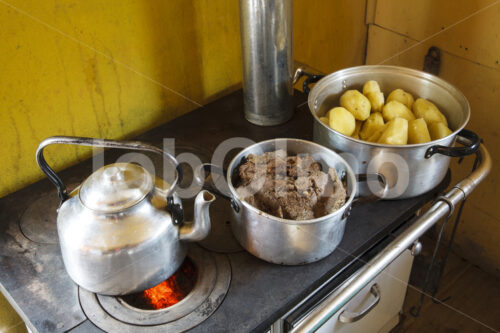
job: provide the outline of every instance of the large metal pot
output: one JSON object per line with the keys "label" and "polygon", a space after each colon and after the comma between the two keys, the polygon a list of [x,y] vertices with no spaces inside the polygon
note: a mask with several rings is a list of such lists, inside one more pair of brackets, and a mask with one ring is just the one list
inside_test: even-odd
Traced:
{"label": "large metal pot", "polygon": [[[355,198],[358,186],[356,175],[346,161],[332,150],[318,144],[308,141],[296,139],[274,139],[254,144],[239,152],[232,160],[227,171],[223,171],[220,167],[208,164],[201,165],[195,176],[199,183],[205,183],[205,178],[201,168],[211,172],[224,175],[226,180],[228,193],[224,194],[206,185],[212,191],[230,200],[233,214],[231,224],[234,235],[242,246],[249,252],[259,258],[272,263],[287,265],[297,265],[309,263],[322,259],[333,252],[343,237],[345,224],[353,203],[361,198]],[[346,202],[341,208],[325,216],[309,220],[292,220],[284,219],[265,213],[238,197],[235,187],[238,177],[239,166],[244,162],[249,154],[261,154],[280,149],[285,149],[289,155],[309,154],[322,165],[323,171],[333,167],[345,183],[347,192]],[[387,188],[385,186],[380,196],[384,195]],[[380,181],[385,185],[385,180],[381,177]]]}
{"label": "large metal pot", "polygon": [[[153,287],[173,274],[180,266],[185,258],[187,250],[186,242],[202,240],[210,232],[209,205],[215,197],[207,191],[201,191],[195,199],[194,216],[194,223],[183,222],[182,205],[174,190],[182,177],[181,169],[176,159],[159,148],[138,142],[131,142],[72,137],[52,137],[45,140],[39,145],[36,157],[40,168],[57,187],[61,201],[57,218],[57,227],[63,262],[70,277],[79,285],[92,292],[109,295],[121,295],[141,291]],[[176,176],[171,185],[158,181],[143,167],[132,163],[116,163],[104,166],[88,177],[76,190],[68,194],[62,181],[46,162],[43,155],[43,149],[50,144],[69,144],[148,151],[161,154],[176,167]]]}
{"label": "large metal pot", "polygon": [[[376,65],[378,66],[361,66],[344,69],[325,76],[312,75],[299,70],[296,76],[308,75],[308,79],[304,82],[304,91],[309,92],[308,84],[319,80],[309,93],[308,100],[309,108],[314,118],[314,141],[341,153],[349,162],[355,173],[370,173],[377,172],[383,174],[389,183],[390,188],[387,198],[396,198],[400,199],[412,197],[425,193],[439,184],[445,176],[450,162],[450,157],[460,157],[474,153],[479,146],[480,140],[476,134],[464,129],[470,117],[470,106],[465,96],[455,87],[436,76],[420,71],[401,67]],[[396,88],[400,88],[418,97],[426,98],[434,102],[446,117],[453,133],[447,137],[427,143],[400,146],[372,143],[346,136],[332,129],[320,121],[319,117],[324,115],[331,108],[339,105],[339,97],[348,89],[362,90],[363,84],[369,80],[376,80],[386,95]],[[472,143],[469,147],[453,147],[458,136],[462,136]],[[361,196],[376,190],[377,185],[368,183],[369,187],[363,185],[360,189]]]}

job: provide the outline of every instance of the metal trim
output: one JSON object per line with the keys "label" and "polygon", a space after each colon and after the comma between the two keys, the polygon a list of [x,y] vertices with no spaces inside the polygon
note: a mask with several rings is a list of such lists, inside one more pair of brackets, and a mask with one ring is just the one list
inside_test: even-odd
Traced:
{"label": "metal trim", "polygon": [[[316,308],[302,321],[292,329],[292,332],[313,332],[317,330],[333,316],[384,269],[393,261],[417,239],[449,212],[450,207],[446,203],[439,201],[431,206],[429,210],[422,215],[418,220],[392,242],[380,253],[364,266],[344,283],[338,290],[325,299],[325,301]],[[477,186],[487,176],[491,169],[492,165],[491,157],[484,145],[481,143],[480,150],[476,153],[480,163],[479,167],[467,177],[461,181],[443,196],[447,198],[455,205],[464,199],[464,193],[467,197]]]}

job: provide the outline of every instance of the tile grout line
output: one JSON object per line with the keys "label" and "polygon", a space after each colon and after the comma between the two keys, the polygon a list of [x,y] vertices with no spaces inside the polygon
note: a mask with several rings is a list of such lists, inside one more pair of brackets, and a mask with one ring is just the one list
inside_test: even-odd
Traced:
{"label": "tile grout line", "polygon": [[466,266],[461,272],[457,273],[453,280],[448,283],[444,286],[443,287],[439,293],[441,294],[442,293],[449,292],[449,291],[453,285],[457,283],[465,274],[466,272],[470,270],[471,266],[472,268],[473,266],[468,260]]}
{"label": "tile grout line", "polygon": [[[456,283],[465,273],[473,265],[468,262],[466,266],[461,272],[457,274],[453,280],[442,287],[438,293],[441,294],[447,292],[451,289],[452,285]],[[431,298],[433,297],[429,294],[425,294],[424,302],[422,306],[421,313],[422,313],[427,309],[432,308],[433,305],[440,305],[440,303],[435,303]],[[414,289],[419,294],[419,298],[422,293],[422,291],[420,288],[414,287]],[[440,302],[439,298],[437,294],[436,293],[435,299]],[[425,302],[425,300],[430,301],[432,302],[428,303],[430,302]]]}
{"label": "tile grout line", "polygon": [[[445,28],[430,35],[421,40],[405,49],[377,63],[379,65],[384,63],[405,53],[411,49],[415,48],[415,47],[425,43],[430,40],[444,32],[460,24],[474,16],[500,3],[500,0],[494,2],[484,7],[483,7],[469,15],[459,20]],[[386,29],[388,32],[392,30]]]}
{"label": "tile grout line", "polygon": [[[422,45],[433,45],[429,40],[424,40],[420,41],[404,34],[383,26],[374,23],[369,24],[372,25],[380,29],[394,34],[398,36],[406,39],[416,44],[412,44],[409,48],[400,52],[404,53],[415,46]],[[455,53],[446,49],[440,47],[441,52],[453,57],[466,61],[478,66],[486,68],[492,70],[500,72],[500,68],[499,68],[486,64],[480,62]],[[393,59],[389,58],[380,63]]]}
{"label": "tile grout line", "polygon": [[[466,266],[461,272],[456,275],[455,279],[441,288],[440,289],[439,293],[441,294],[442,292],[446,291],[466,272],[471,266],[471,264],[467,262]],[[411,285],[415,291],[419,294],[419,296],[423,293],[421,288],[414,286],[409,283],[407,284]],[[425,293],[425,299],[429,299],[429,301],[432,297],[429,293]],[[432,302],[429,304],[429,302],[426,306],[425,303],[422,308],[423,309],[428,307],[427,305],[433,304],[436,304]],[[437,294],[436,296],[436,300],[438,300]]]}

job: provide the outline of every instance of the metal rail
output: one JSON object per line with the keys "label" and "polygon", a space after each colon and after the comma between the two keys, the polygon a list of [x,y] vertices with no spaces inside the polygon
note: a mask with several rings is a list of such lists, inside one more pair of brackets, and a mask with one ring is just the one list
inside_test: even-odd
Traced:
{"label": "metal rail", "polygon": [[[452,207],[449,203],[443,201],[439,201],[434,204],[413,224],[393,241],[381,252],[347,280],[342,285],[338,290],[330,295],[290,331],[295,332],[313,332],[317,330],[334,315],[358,293],[362,289],[380,273],[405,250],[409,248],[414,242],[443,217],[447,215]],[[480,149],[476,152],[479,163],[479,167],[467,177],[458,183],[449,191],[444,196],[454,207],[463,200],[481,183],[491,170],[492,164],[490,155],[485,147],[481,144]]]}

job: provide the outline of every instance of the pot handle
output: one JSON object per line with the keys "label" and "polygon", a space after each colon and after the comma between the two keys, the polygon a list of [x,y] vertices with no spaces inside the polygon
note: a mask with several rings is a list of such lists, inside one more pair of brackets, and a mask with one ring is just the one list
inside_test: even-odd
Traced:
{"label": "pot handle", "polygon": [[233,210],[238,213],[240,211],[240,207],[234,198],[230,194],[226,194],[217,189],[216,187],[209,184],[207,184],[205,174],[208,173],[215,173],[224,177],[228,171],[219,166],[209,163],[205,163],[198,166],[194,172],[194,179],[198,185],[202,186],[202,188],[219,196],[229,201]]}
{"label": "pot handle", "polygon": [[366,196],[358,197],[353,200],[353,204],[357,204],[361,203],[372,202],[384,199],[389,189],[389,185],[386,178],[383,174],[379,173],[374,173],[372,174],[357,174],[356,177],[358,182],[366,182],[370,180],[376,180],[382,185],[382,189],[379,191]]}
{"label": "pot handle", "polygon": [[428,148],[425,154],[425,158],[427,159],[437,153],[448,156],[453,157],[464,157],[473,154],[478,150],[482,140],[475,132],[466,129],[462,129],[457,135],[457,141],[465,146],[463,147],[450,147],[438,145],[432,146]]}
{"label": "pot handle", "polygon": [[173,202],[172,196],[176,187],[182,180],[182,169],[175,157],[159,148],[155,146],[137,141],[120,141],[82,137],[60,136],[54,136],[43,140],[38,147],[36,153],[36,159],[40,168],[57,188],[59,197],[62,203],[69,198],[67,191],[66,186],[62,180],[48,164],[43,155],[44,148],[53,144],[66,144],[86,146],[91,146],[107,148],[112,148],[147,151],[157,153],[162,155],[172,162],[175,166],[176,170],[176,176],[170,187],[165,193],[168,204],[168,209],[172,212],[174,223],[181,223],[175,220],[182,218],[173,213],[178,210]]}
{"label": "pot handle", "polygon": [[307,76],[307,77],[303,83],[303,89],[304,93],[309,94],[310,90],[309,85],[318,81],[324,77],[326,75],[316,74],[312,74],[305,71],[303,67],[299,67],[295,72],[292,84],[295,85],[298,80],[303,76]]}

